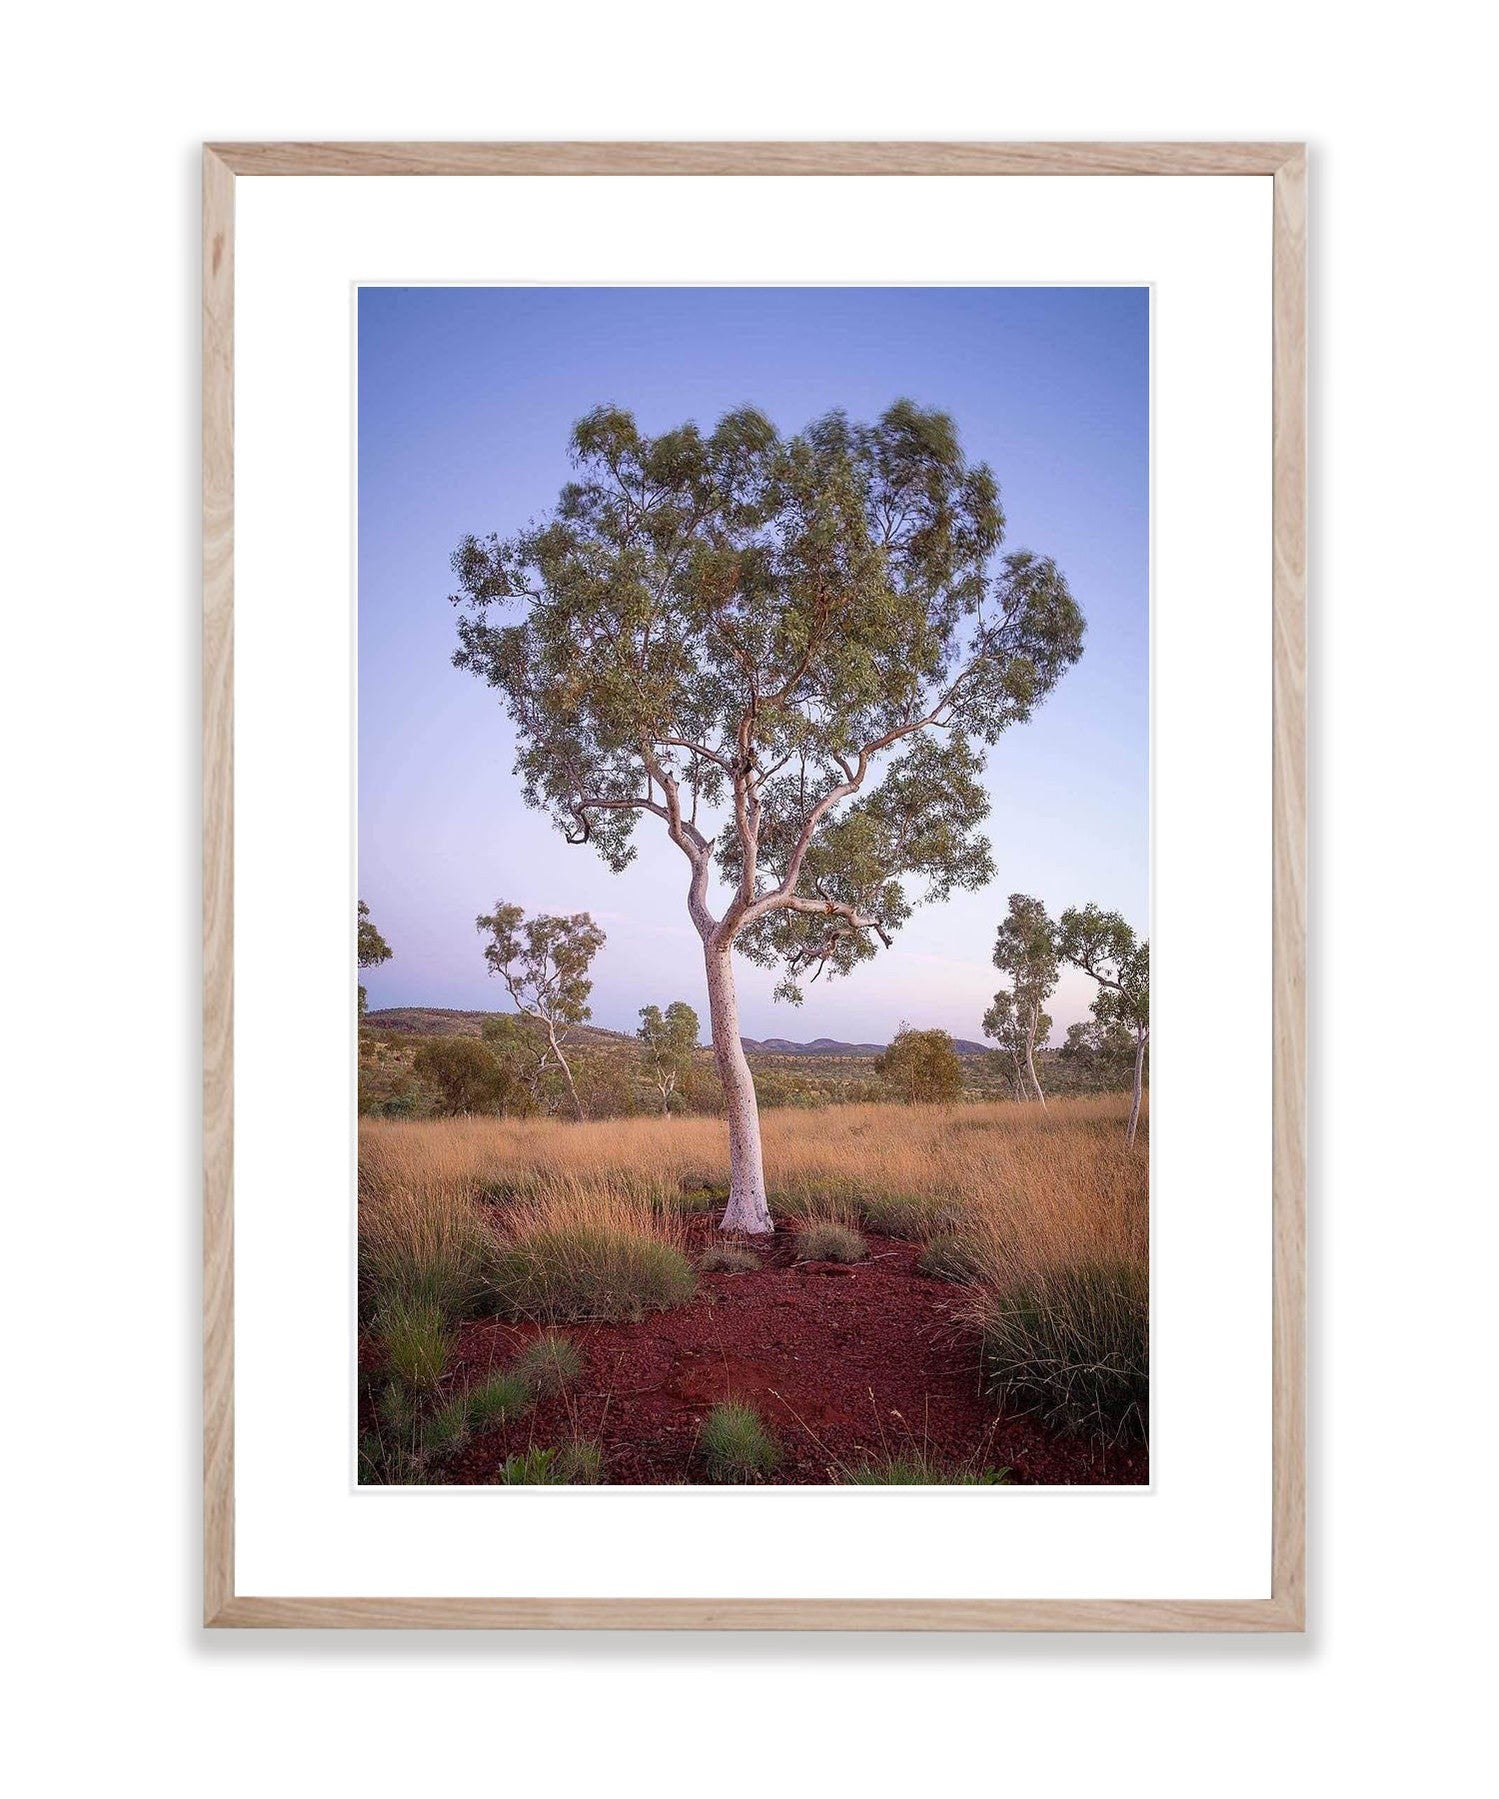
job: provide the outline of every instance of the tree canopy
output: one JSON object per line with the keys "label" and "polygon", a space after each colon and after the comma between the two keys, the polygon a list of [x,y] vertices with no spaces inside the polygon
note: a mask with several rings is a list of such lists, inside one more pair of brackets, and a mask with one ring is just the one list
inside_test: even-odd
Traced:
{"label": "tree canopy", "polygon": [[[381,964],[393,958],[393,952],[381,933],[373,923],[368,905],[361,899],[357,904],[357,963],[360,969]],[[362,1019],[367,1007],[367,991],[361,982],[358,988],[358,1012]]]}
{"label": "tree canopy", "polygon": [[562,1070],[579,1119],[584,1110],[564,1048],[570,1030],[591,1017],[589,998],[593,985],[588,971],[607,938],[588,913],[561,916],[540,914],[528,919],[520,906],[497,900],[493,913],[476,918],[476,930],[489,936],[483,952],[491,973],[500,977],[520,1013],[538,1021],[546,1033],[546,1050],[538,1061],[538,1076],[554,1065]]}
{"label": "tree canopy", "polygon": [[641,1023],[636,1034],[643,1045],[652,1080],[661,1092],[663,1110],[669,1110],[672,1096],[689,1073],[693,1052],[699,1043],[700,1023],[696,1010],[685,1001],[673,1001],[664,1012],[654,1004],[640,1008]]}
{"label": "tree canopy", "polygon": [[[518,769],[526,800],[619,871],[633,858],[638,819],[654,813],[694,866],[690,909],[702,935],[727,933],[750,958],[782,969],[781,996],[796,1000],[807,975],[846,973],[901,927],[914,903],[992,879],[980,748],[1029,715],[1081,652],[1083,619],[1055,562],[1021,549],[992,565],[1005,524],[993,471],[965,460],[951,418],[900,400],[871,426],[834,411],[787,438],[753,408],[730,413],[709,433],[690,423],[651,438],[625,410],[603,406],[577,422],[571,445],[576,472],[551,517],[510,536],[466,537],[454,554],[460,641],[454,660],[498,690],[518,731]],[[719,917],[708,904],[708,873],[715,867],[733,895]],[[892,751],[885,778],[869,788],[871,766]]]}

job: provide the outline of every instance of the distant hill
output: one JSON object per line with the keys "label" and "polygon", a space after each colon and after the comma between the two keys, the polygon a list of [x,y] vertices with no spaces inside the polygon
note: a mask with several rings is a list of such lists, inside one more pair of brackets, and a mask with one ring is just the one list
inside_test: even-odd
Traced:
{"label": "distant hill", "polygon": [[[363,1023],[375,1029],[423,1035],[480,1035],[485,1019],[503,1015],[497,1012],[424,1007],[397,1007],[368,1012]],[[812,1057],[872,1058],[882,1053],[887,1046],[879,1043],[853,1043],[821,1037],[809,1042],[798,1042],[779,1037],[758,1040],[741,1038],[745,1053],[803,1058]],[[588,1026],[578,1028],[577,1037],[583,1041],[611,1042],[634,1041],[624,1034]],[[990,1053],[986,1045],[959,1038],[954,1042],[958,1055],[972,1057]]]}

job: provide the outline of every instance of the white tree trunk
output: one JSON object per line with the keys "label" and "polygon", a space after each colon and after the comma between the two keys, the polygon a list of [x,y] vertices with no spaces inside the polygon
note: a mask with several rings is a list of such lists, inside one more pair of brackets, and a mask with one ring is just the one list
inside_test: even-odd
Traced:
{"label": "white tree trunk", "polygon": [[705,953],[712,1045],[727,1104],[731,1170],[730,1196],[720,1226],[724,1231],[763,1234],[774,1230],[766,1198],[758,1108],[752,1075],[741,1043],[730,945],[708,942]]}
{"label": "white tree trunk", "polygon": [[552,1052],[563,1072],[578,1122],[585,1122],[586,1115],[573,1076],[570,1066],[562,1050],[552,1021],[547,1018],[546,1023]]}
{"label": "white tree trunk", "polygon": [[1026,1063],[1030,1081],[1033,1088],[1035,1097],[1045,1109],[1046,1102],[1037,1073],[1034,1058],[1034,1042],[1038,1021],[1033,1013],[1026,1038]]}
{"label": "white tree trunk", "polygon": [[1146,1046],[1146,1038],[1142,1035],[1137,1038],[1137,1051],[1135,1060],[1132,1105],[1127,1130],[1127,1142],[1131,1145],[1135,1144],[1138,1122],[1141,1108],[1143,1081],[1143,1068]]}

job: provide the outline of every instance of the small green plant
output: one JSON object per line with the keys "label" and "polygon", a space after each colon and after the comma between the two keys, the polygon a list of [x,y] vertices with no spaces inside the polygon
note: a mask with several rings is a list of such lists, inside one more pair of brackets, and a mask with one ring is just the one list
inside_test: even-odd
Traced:
{"label": "small green plant", "polygon": [[780,1464],[779,1448],[751,1406],[733,1402],[726,1402],[713,1407],[701,1427],[698,1446],[705,1462],[710,1479],[716,1482],[746,1483],[769,1475]]}
{"label": "small green plant", "polygon": [[516,1371],[494,1373],[464,1395],[464,1403],[469,1429],[484,1430],[496,1427],[525,1411],[534,1400],[530,1383]]}
{"label": "small green plant", "polygon": [[436,1456],[451,1454],[466,1442],[470,1434],[470,1412],[466,1395],[457,1395],[431,1413],[422,1426],[422,1446],[425,1451]]}
{"label": "small green plant", "polygon": [[445,1371],[452,1346],[451,1335],[442,1310],[433,1300],[391,1296],[378,1311],[375,1329],[391,1371],[415,1390],[430,1391],[438,1385]]}
{"label": "small green plant", "polygon": [[582,1370],[582,1357],[576,1345],[568,1337],[549,1331],[530,1342],[512,1364],[512,1375],[528,1384],[538,1398],[549,1397],[579,1377]]}
{"label": "small green plant", "polygon": [[796,1233],[796,1257],[799,1262],[824,1261],[849,1264],[861,1261],[868,1255],[868,1245],[859,1232],[848,1226],[830,1221],[815,1221],[801,1227]]}
{"label": "small green plant", "polygon": [[558,1454],[557,1466],[563,1481],[569,1484],[598,1484],[602,1478],[603,1454],[602,1446],[593,1441],[579,1440],[564,1446]]}
{"label": "small green plant", "polygon": [[927,1244],[916,1265],[919,1273],[932,1278],[961,1283],[973,1281],[980,1269],[972,1244],[967,1239],[955,1233],[944,1233],[935,1237]]}
{"label": "small green plant", "polygon": [[733,1242],[725,1242],[711,1246],[703,1252],[699,1259],[699,1270],[708,1273],[740,1273],[756,1271],[763,1265],[758,1255],[745,1245]]}
{"label": "small green plant", "polygon": [[557,1465],[559,1452],[554,1448],[535,1447],[522,1453],[514,1453],[506,1457],[497,1470],[497,1484],[527,1484],[546,1485],[565,1484],[564,1478]]}
{"label": "small green plant", "polygon": [[1009,1484],[1009,1471],[1005,1469],[955,1469],[944,1466],[924,1452],[906,1452],[863,1464],[844,1475],[846,1484],[880,1485],[992,1485]]}

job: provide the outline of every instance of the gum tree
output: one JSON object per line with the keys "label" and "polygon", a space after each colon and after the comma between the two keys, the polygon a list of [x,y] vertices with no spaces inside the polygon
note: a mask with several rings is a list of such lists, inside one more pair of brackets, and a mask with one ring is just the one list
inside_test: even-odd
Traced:
{"label": "gum tree", "polygon": [[1149,941],[1137,939],[1134,931],[1118,912],[1106,912],[1093,903],[1063,913],[1058,930],[1061,958],[1088,973],[1099,985],[1100,990],[1091,1012],[1105,1038],[1119,1026],[1128,1031],[1134,1047],[1133,1095],[1126,1136],[1131,1145],[1135,1142],[1142,1101],[1144,1068],[1150,1025]]}
{"label": "gum tree", "polygon": [[661,1093],[663,1116],[669,1116],[671,1098],[690,1070],[692,1054],[698,1044],[700,1025],[697,1011],[684,1001],[673,1001],[663,1012],[657,1005],[648,1005],[640,1009],[641,1023],[636,1033],[643,1045],[651,1080]]}
{"label": "gum tree", "polygon": [[476,919],[476,929],[489,937],[483,952],[491,973],[500,976],[518,1011],[537,1022],[547,1035],[536,1069],[537,1082],[555,1065],[562,1072],[579,1122],[586,1116],[564,1047],[571,1029],[591,1017],[589,967],[607,937],[587,913],[564,916],[539,914],[527,921],[521,907],[496,900],[494,913]]}
{"label": "gum tree", "polygon": [[1037,1036],[1044,1041],[1049,1034],[1052,1023],[1050,1015],[1043,1012],[1033,1021],[1023,1017],[1013,993],[1000,989],[985,1014],[982,1024],[983,1032],[999,1045],[997,1055],[1011,1081],[1014,1099],[1022,1101],[1032,1097],[1031,1070],[1033,1066],[1032,1047]]}
{"label": "gum tree", "polygon": [[[372,920],[368,906],[362,899],[357,902],[357,964],[361,969],[382,964],[393,958],[393,952]],[[358,987],[358,1015],[362,1020],[367,1009],[367,992],[361,982]]]}
{"label": "gum tree", "polygon": [[1012,992],[998,993],[982,1027],[1022,1066],[1035,1098],[1045,1107],[1046,1102],[1035,1065],[1035,1047],[1049,1036],[1051,1021],[1042,1008],[1056,986],[1061,971],[1056,927],[1039,900],[1022,894],[1010,895],[1007,918],[998,927],[993,958],[996,967],[1011,976]]}
{"label": "gum tree", "polygon": [[714,1056],[727,1101],[732,1175],[724,1229],[769,1232],[756,1093],[739,1034],[733,951],[781,972],[777,996],[798,1002],[806,980],[845,974],[892,939],[915,905],[992,879],[982,749],[1032,712],[1081,652],[1082,617],[1055,562],[1023,550],[998,557],[1005,523],[993,472],[964,458],[952,419],[901,400],[872,425],[833,412],[786,438],[757,410],[734,411],[707,434],[690,423],[650,438],[627,412],[604,406],[578,421],[570,445],[576,471],[551,516],[508,537],[464,538],[454,555],[460,642],[453,661],[496,689],[515,728],[523,793],[575,843],[590,844],[616,872],[632,861],[639,820],[654,817],[687,862],[687,910],[702,943]]}

